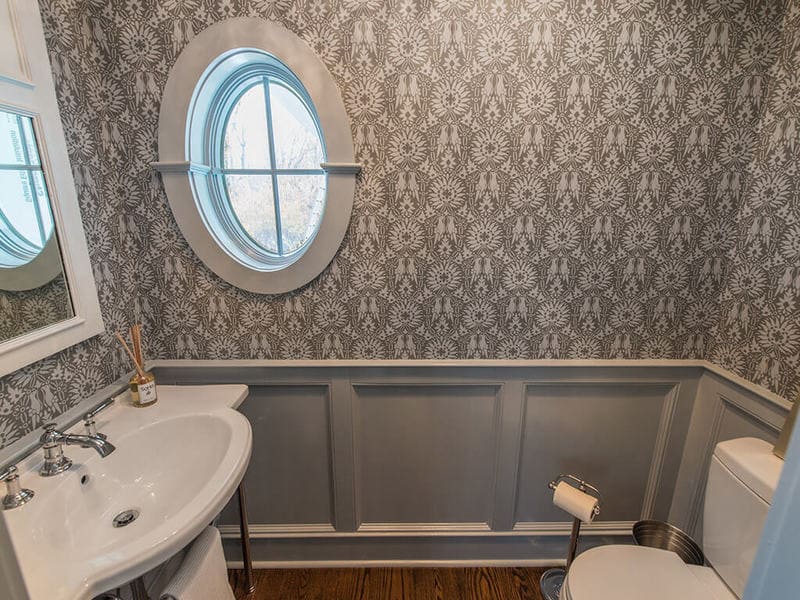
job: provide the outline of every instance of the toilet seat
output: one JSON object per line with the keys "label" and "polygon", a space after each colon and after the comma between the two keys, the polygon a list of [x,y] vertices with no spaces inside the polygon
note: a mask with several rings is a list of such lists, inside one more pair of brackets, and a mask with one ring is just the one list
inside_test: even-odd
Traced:
{"label": "toilet seat", "polygon": [[673,552],[647,547],[627,545],[608,545],[591,549],[578,556],[572,564],[562,589],[560,600],[736,600],[736,596],[732,594],[712,570],[704,567],[689,567]]}

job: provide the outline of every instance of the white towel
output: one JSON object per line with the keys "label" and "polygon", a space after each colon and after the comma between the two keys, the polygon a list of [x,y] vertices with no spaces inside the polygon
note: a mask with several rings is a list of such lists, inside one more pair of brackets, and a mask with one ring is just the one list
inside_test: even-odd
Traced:
{"label": "white towel", "polygon": [[228,582],[227,571],[222,546],[220,533],[215,527],[210,526],[201,533],[191,545],[181,565],[173,578],[165,587],[160,598],[162,600],[236,600]]}

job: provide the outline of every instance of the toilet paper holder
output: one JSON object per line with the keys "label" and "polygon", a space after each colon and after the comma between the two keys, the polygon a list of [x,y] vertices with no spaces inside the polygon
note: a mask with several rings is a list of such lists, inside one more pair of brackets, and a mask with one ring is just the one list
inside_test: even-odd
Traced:
{"label": "toilet paper holder", "polygon": [[[581,524],[581,520],[575,516],[573,520],[568,554],[565,568],[552,568],[543,573],[540,580],[540,588],[546,600],[557,600],[568,571],[575,557]],[[599,514],[602,501],[602,495],[596,487],[572,474],[561,474],[548,484],[549,489],[554,490],[562,481],[597,499],[597,503],[592,512],[594,518]]]}
{"label": "toilet paper holder", "polygon": [[598,502],[593,511],[594,516],[599,515],[602,501],[602,495],[596,487],[585,481],[571,474],[559,474],[555,479],[548,484],[549,489],[554,490],[561,481],[565,481],[573,483],[576,488],[585,493],[589,493],[597,498]]}

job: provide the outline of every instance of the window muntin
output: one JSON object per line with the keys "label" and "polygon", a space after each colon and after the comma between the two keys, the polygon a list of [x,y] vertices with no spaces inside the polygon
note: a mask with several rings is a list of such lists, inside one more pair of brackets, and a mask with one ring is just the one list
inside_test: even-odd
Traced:
{"label": "window muntin", "polygon": [[[284,268],[299,258],[315,237],[323,217],[326,198],[327,176],[321,165],[325,160],[324,140],[313,104],[303,85],[285,65],[266,53],[245,50],[246,62],[222,78],[209,78],[204,85],[215,84],[205,117],[206,151],[210,173],[209,198],[199,206],[221,246],[243,264],[263,270],[276,270]],[[220,61],[236,60],[235,54]]]}
{"label": "window muntin", "polygon": [[42,253],[53,232],[54,225],[45,181],[31,117],[0,109],[0,207],[0,268],[17,268],[29,263]]}

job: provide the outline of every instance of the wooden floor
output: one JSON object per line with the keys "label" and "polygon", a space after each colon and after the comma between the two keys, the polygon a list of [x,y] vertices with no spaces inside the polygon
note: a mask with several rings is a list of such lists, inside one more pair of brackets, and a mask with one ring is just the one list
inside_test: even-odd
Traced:
{"label": "wooden floor", "polygon": [[243,570],[229,571],[229,578],[238,600],[497,600],[543,600],[537,584],[544,568],[364,568],[360,569],[281,569],[259,570],[255,571],[256,591],[253,595],[245,594]]}

